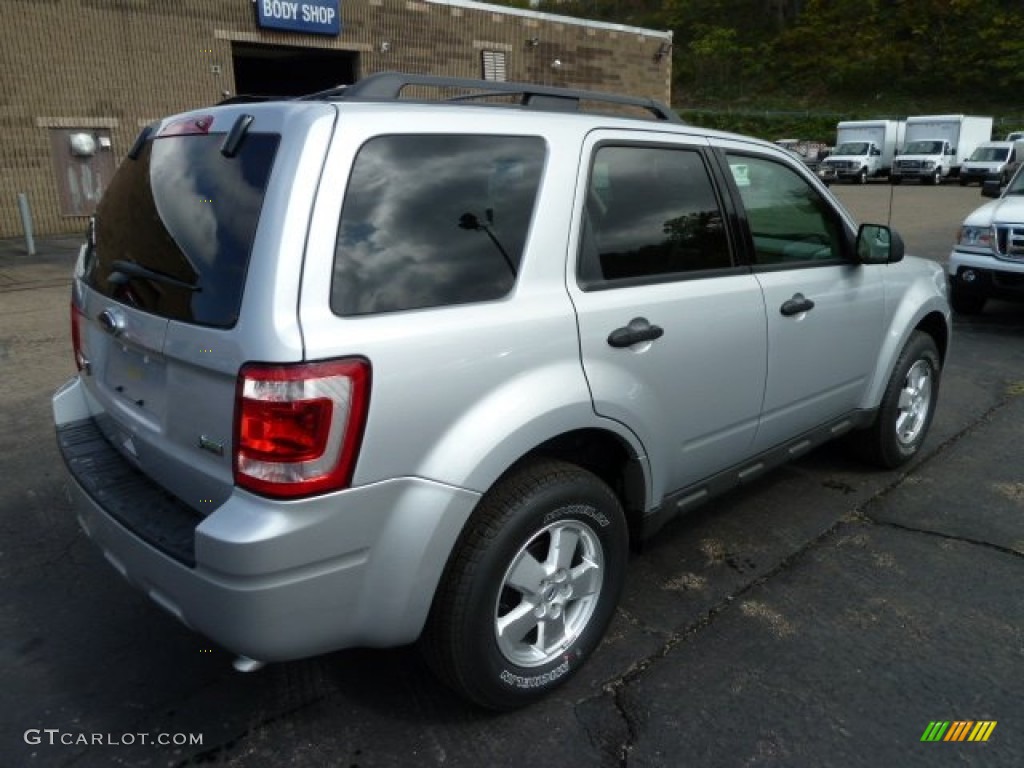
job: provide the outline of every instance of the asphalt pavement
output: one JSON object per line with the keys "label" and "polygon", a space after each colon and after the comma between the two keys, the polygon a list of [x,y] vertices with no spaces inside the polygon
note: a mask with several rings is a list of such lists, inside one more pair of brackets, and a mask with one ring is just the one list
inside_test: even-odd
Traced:
{"label": "asphalt pavement", "polygon": [[[631,561],[623,603],[605,641],[588,665],[560,692],[528,710],[497,716],[468,707],[436,683],[411,649],[346,651],[239,675],[230,668],[231,657],[185,628],[123,582],[79,530],[67,503],[48,410],[51,391],[73,372],[67,335],[67,289],[78,237],[39,240],[37,256],[29,257],[20,241],[0,241],[0,585],[0,766],[482,766],[863,766],[867,767],[966,766],[1016,768],[1024,763],[1024,606],[1020,585],[1024,575],[1024,307],[996,304],[980,318],[958,321],[935,422],[922,456],[902,472],[874,472],[831,445],[671,524]],[[935,722],[951,724],[944,733],[973,733],[978,723],[994,723],[986,741],[921,741]],[[199,734],[201,743],[155,745],[156,737]]]}

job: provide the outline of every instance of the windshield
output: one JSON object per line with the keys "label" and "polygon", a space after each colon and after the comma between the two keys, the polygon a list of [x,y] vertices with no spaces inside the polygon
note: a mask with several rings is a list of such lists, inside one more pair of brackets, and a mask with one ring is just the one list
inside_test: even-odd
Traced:
{"label": "windshield", "polygon": [[862,156],[868,153],[868,142],[849,142],[838,145],[834,153],[836,155]]}
{"label": "windshield", "polygon": [[235,156],[227,157],[220,152],[225,134],[170,136],[148,140],[136,159],[128,158],[118,168],[95,214],[95,246],[85,266],[85,281],[94,289],[121,302],[162,317],[215,327],[232,327],[237,319],[253,240],[279,138],[276,134],[247,133]]}
{"label": "windshield", "polygon": [[1004,193],[1004,195],[1024,195],[1024,166],[1021,167],[1011,180]]}
{"label": "windshield", "polygon": [[943,142],[939,141],[915,141],[908,144],[903,154],[914,155],[926,155],[939,154],[942,152]]}
{"label": "windshield", "polygon": [[970,161],[989,162],[1001,162],[1006,160],[1010,149],[1003,147],[980,147],[974,151],[969,159]]}

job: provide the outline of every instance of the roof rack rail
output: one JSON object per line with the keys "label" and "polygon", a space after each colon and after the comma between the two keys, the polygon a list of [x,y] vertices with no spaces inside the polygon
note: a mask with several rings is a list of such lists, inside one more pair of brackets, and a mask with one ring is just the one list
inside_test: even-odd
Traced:
{"label": "roof rack rail", "polygon": [[217,106],[224,105],[239,104],[260,103],[274,100],[274,97],[269,96],[257,95],[239,94],[237,95],[227,96],[216,103]]}
{"label": "roof rack rail", "polygon": [[399,101],[401,91],[408,86],[424,86],[440,88],[456,88],[476,91],[480,93],[454,97],[448,101],[461,101],[503,95],[519,95],[521,106],[546,111],[578,111],[581,100],[638,108],[651,113],[656,119],[676,123],[683,123],[679,116],[665,104],[656,100],[608,93],[513,82],[483,80],[391,72],[383,72],[368,76],[350,85],[300,97],[304,99],[359,101]]}

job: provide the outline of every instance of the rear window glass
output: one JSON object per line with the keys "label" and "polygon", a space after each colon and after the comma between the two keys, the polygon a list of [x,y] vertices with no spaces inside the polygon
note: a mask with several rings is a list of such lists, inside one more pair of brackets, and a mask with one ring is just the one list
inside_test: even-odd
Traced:
{"label": "rear window glass", "polygon": [[495,300],[507,295],[515,284],[545,159],[545,143],[538,137],[455,135],[391,135],[367,141],[356,157],[341,215],[331,293],[331,310],[343,316],[360,315]]}
{"label": "rear window glass", "polygon": [[234,158],[221,155],[224,134],[161,137],[147,142],[138,158],[123,161],[96,211],[96,246],[86,266],[86,282],[99,292],[150,313],[180,321],[215,327],[232,327],[237,319],[254,235],[279,139],[279,135],[248,133]]}

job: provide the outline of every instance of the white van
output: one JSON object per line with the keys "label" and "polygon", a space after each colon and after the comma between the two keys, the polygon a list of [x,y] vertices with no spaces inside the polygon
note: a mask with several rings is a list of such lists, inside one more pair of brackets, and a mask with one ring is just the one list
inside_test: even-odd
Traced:
{"label": "white van", "polygon": [[986,180],[997,180],[1004,187],[1024,159],[1024,140],[1016,141],[993,141],[980,144],[964,163],[961,169],[959,180],[960,186],[965,186],[975,181],[982,185]]}

